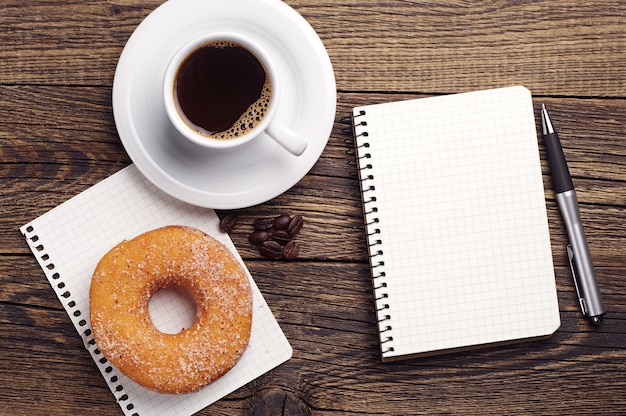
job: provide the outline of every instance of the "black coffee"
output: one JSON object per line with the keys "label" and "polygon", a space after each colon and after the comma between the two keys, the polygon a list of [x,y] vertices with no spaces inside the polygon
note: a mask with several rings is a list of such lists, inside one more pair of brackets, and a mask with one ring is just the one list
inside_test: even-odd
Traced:
{"label": "black coffee", "polygon": [[256,126],[264,116],[271,96],[271,84],[263,66],[252,53],[237,43],[220,41],[208,44],[196,50],[185,59],[178,69],[175,85],[175,96],[182,115],[190,126],[201,133],[216,139],[230,139],[238,137]]}

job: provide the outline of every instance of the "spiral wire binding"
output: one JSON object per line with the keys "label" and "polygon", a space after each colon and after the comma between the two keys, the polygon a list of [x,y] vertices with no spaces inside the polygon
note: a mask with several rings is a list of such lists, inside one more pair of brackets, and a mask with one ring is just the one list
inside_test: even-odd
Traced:
{"label": "spiral wire binding", "polygon": [[[87,322],[82,316],[82,312],[79,308],[71,293],[66,287],[61,275],[56,269],[55,265],[51,260],[49,254],[46,253],[45,247],[36,233],[33,225],[28,225],[24,228],[23,233],[38,261],[43,268],[46,275],[53,289],[63,304],[66,300],[67,302],[63,306],[74,323],[79,328],[79,332],[86,348],[92,356],[97,365],[103,368],[108,377],[108,383],[114,388],[117,400],[121,402],[129,400],[129,396],[123,392],[124,388],[117,375],[113,374],[113,367],[109,364],[107,359],[96,346],[95,340]],[[128,403],[125,408],[130,411],[135,407],[132,403]],[[131,416],[139,416],[139,413],[132,413]]]}
{"label": "spiral wire binding", "polygon": [[379,236],[381,232],[378,214],[377,199],[375,195],[376,188],[374,184],[374,176],[371,172],[373,168],[372,155],[368,150],[370,146],[368,141],[369,134],[367,130],[366,110],[361,110],[356,114],[350,116],[356,149],[359,178],[361,186],[361,192],[368,243],[369,257],[373,283],[378,321],[381,349],[383,355],[394,351],[392,331],[392,326],[384,323],[391,320],[391,316],[389,312],[390,306],[388,299],[386,275],[384,268],[384,253],[382,249],[382,240]]}

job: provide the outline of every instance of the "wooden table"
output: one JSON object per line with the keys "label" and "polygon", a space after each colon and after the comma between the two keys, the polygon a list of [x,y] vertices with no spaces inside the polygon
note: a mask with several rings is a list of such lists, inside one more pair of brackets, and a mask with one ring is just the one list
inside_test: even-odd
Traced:
{"label": "wooden table", "polygon": [[[238,211],[241,223],[251,223],[254,218],[284,211],[305,216],[300,259],[290,263],[264,260],[246,240],[248,229],[240,226],[231,236],[294,349],[294,358],[199,413],[205,415],[265,414],[269,415],[420,414],[626,414],[626,139],[626,3],[620,0],[592,1],[438,1],[286,0],[315,28],[328,50],[336,75],[338,94],[337,120],[322,158],[294,188],[267,203]],[[596,329],[581,317],[565,255],[565,232],[552,193],[543,145],[541,151],[562,325],[550,340],[387,364],[380,362],[352,138],[339,120],[357,105],[512,85],[523,84],[533,92],[536,114],[543,101],[558,127],[578,192],[583,220],[608,312],[604,325]],[[162,0],[56,0],[42,1],[0,0],[0,320],[0,415],[116,415],[122,413],[19,232],[19,227],[131,163],[117,135],[111,108],[112,81],[118,57],[131,32]]]}

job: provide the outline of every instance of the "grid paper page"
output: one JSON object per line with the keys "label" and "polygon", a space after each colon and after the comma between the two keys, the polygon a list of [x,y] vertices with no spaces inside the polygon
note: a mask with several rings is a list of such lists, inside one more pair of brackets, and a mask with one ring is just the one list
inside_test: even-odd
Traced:
{"label": "grid paper page", "polygon": [[[365,202],[375,195],[375,203],[364,203],[372,260],[372,271],[375,283],[383,360],[474,346],[550,335],[558,329],[560,322],[531,92],[521,86],[355,108],[355,127]],[[363,109],[366,115],[357,116]]]}
{"label": "grid paper page", "polygon": [[[191,226],[203,230],[226,245],[243,265],[243,262],[228,235],[219,231],[219,220],[214,211],[185,204],[163,193],[146,180],[135,167],[131,165],[24,226],[21,230],[39,263],[123,411],[127,415],[191,415],[289,359],[292,354],[292,349],[250,274],[245,267],[253,289],[253,324],[248,348],[236,366],[223,377],[196,393],[183,395],[164,395],[153,392],[138,385],[123,375],[107,361],[103,362],[90,334],[89,311],[89,290],[92,273],[99,259],[111,248],[121,241],[162,226],[176,224]],[[176,300],[176,293],[169,299],[161,293],[150,305],[150,311],[159,328],[171,328],[171,322],[189,320],[189,306]],[[79,396],[89,392],[68,392]]]}

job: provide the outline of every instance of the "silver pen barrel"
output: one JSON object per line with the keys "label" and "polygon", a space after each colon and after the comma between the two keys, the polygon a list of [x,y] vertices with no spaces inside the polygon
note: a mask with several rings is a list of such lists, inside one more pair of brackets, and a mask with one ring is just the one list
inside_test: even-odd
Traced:
{"label": "silver pen barrel", "polygon": [[602,317],[606,312],[606,308],[603,302],[597,282],[593,265],[591,259],[590,253],[581,222],[577,199],[574,189],[568,191],[556,194],[556,198],[561,212],[573,253],[573,261],[572,268],[575,273],[574,277],[578,292],[579,299],[583,310],[583,314],[593,319],[594,323],[599,323]]}

